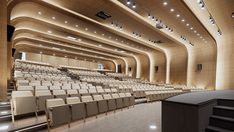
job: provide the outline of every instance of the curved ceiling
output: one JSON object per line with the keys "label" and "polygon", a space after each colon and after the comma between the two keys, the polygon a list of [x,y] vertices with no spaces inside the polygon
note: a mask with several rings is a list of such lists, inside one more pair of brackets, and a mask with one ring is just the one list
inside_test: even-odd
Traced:
{"label": "curved ceiling", "polygon": [[[94,58],[118,59],[124,57],[134,57],[134,55],[139,54],[148,55],[148,52],[161,52],[166,53],[166,51],[179,46],[190,47],[204,45],[204,44],[215,45],[215,43],[212,37],[183,2],[182,0],[171,0],[164,6],[163,1],[155,1],[151,0],[147,1],[136,1],[137,8],[133,9],[128,5],[126,4],[126,0],[112,0],[108,1],[104,0],[100,0],[96,1],[92,0],[58,0],[54,1],[48,0],[37,1],[29,0],[15,0],[8,3],[11,23],[16,26],[16,32],[14,36],[14,45],[22,50],[30,47],[34,47],[35,52],[39,53],[41,48],[45,47],[51,50],[51,54],[55,54],[52,52],[74,51],[85,57],[84,54],[93,55]],[[164,25],[162,29],[159,29],[155,27],[156,22],[148,18],[149,14],[161,20]],[[96,14],[101,11],[107,13],[112,16],[104,20],[96,16]],[[169,31],[165,26],[172,28],[173,32]],[[185,40],[181,39],[181,35],[187,39]],[[180,21],[184,18],[185,22]],[[173,7],[174,11],[170,11]],[[179,14],[179,18],[175,16]],[[189,26],[185,25],[189,22]],[[65,52],[63,56],[67,56]],[[54,49],[59,49],[58,51]]]}

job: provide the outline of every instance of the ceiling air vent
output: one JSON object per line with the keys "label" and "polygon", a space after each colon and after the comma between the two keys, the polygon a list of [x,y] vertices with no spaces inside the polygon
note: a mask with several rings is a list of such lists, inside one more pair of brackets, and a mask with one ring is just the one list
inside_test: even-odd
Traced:
{"label": "ceiling air vent", "polygon": [[111,17],[112,16],[108,14],[103,11],[101,11],[97,13],[96,16],[102,19],[106,20],[106,19]]}
{"label": "ceiling air vent", "polygon": [[163,43],[163,42],[159,40],[155,42],[158,44]]}

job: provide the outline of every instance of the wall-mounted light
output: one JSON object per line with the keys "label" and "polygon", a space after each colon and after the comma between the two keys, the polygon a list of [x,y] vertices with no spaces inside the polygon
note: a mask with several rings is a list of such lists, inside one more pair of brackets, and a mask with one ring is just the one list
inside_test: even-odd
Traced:
{"label": "wall-mounted light", "polygon": [[220,35],[221,37],[222,33],[220,29],[219,28],[217,32],[218,34],[219,35]]}
{"label": "wall-mounted light", "polygon": [[215,21],[213,17],[211,16],[210,15],[209,20],[212,25],[215,25]]}
{"label": "wall-mounted light", "polygon": [[198,0],[198,3],[201,8],[201,9],[205,9],[205,4],[203,0]]}
{"label": "wall-mounted light", "polygon": [[234,11],[231,16],[233,19],[234,17]]}

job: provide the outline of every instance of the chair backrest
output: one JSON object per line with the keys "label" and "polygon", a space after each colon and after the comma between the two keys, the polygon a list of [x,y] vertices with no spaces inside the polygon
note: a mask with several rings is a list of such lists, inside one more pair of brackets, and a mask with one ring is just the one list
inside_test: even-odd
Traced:
{"label": "chair backrest", "polygon": [[70,95],[74,94],[78,94],[78,91],[74,89],[69,89],[68,91],[67,89],[67,94],[71,94]]}
{"label": "chair backrest", "polygon": [[49,86],[50,90],[60,90],[62,88],[59,86]]}
{"label": "chair backrest", "polygon": [[97,89],[97,92],[99,93],[103,93],[106,92],[102,89]]}
{"label": "chair backrest", "polygon": [[96,101],[100,100],[104,100],[103,99],[102,95],[93,95],[94,100],[98,100]]}
{"label": "chair backrest", "polygon": [[54,98],[56,99],[47,99],[46,102],[46,107],[47,109],[52,107],[64,105],[65,103],[63,99],[59,98]]}
{"label": "chair backrest", "polygon": [[83,102],[89,102],[93,101],[93,100],[92,96],[81,96],[82,103]]}
{"label": "chair backrest", "polygon": [[114,88],[113,88],[110,90],[114,93],[118,92],[118,90]]}
{"label": "chair backrest", "polygon": [[71,89],[71,85],[65,85],[67,86],[62,86],[62,89],[66,90]]}
{"label": "chair backrest", "polygon": [[90,94],[92,94],[97,93],[96,89],[90,89],[88,90]]}
{"label": "chair backrest", "polygon": [[107,93],[111,93],[111,90],[109,89],[105,89],[103,90]]}
{"label": "chair backrest", "polygon": [[106,99],[112,99],[111,95],[109,94],[103,94],[103,98]]}
{"label": "chair backrest", "polygon": [[33,86],[18,86],[17,89],[19,91],[33,91],[34,90]]}
{"label": "chair backrest", "polygon": [[132,96],[131,93],[125,93],[126,97],[131,97]]}
{"label": "chair backrest", "polygon": [[37,90],[39,91],[35,91],[35,96],[38,96],[36,97],[41,96],[47,96],[52,95],[50,91],[51,90]]}
{"label": "chair backrest", "polygon": [[73,104],[80,103],[81,102],[79,97],[70,97],[66,98],[66,103],[69,104]]}
{"label": "chair backrest", "polygon": [[29,97],[33,96],[33,93],[30,91],[12,91],[12,96],[11,94],[12,98],[21,97]]}
{"label": "chair backrest", "polygon": [[119,93],[119,96],[121,97],[125,97],[127,96],[123,93]]}
{"label": "chair backrest", "polygon": [[35,90],[48,90],[48,86],[35,86]]}
{"label": "chair backrest", "polygon": [[88,94],[88,90],[86,89],[79,89],[78,92],[79,90],[79,94]]}
{"label": "chair backrest", "polygon": [[65,90],[52,90],[53,95],[66,95],[66,94]]}
{"label": "chair backrest", "polygon": [[112,97],[115,98],[119,98],[119,95],[117,94],[112,94]]}

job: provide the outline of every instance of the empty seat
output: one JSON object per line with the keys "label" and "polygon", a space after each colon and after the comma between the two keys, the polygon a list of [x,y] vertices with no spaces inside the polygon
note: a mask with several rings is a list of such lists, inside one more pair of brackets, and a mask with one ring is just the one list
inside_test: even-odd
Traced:
{"label": "empty seat", "polygon": [[131,95],[131,93],[125,93],[126,97],[130,98],[129,99],[130,106],[134,106],[135,104],[135,100],[134,96]]}
{"label": "empty seat", "polygon": [[46,102],[46,113],[47,121],[49,126],[57,126],[68,123],[69,125],[71,118],[71,114],[70,110],[69,105],[65,104],[64,100],[60,98],[56,98],[58,99],[47,99]]}
{"label": "empty seat", "polygon": [[49,86],[49,89],[52,90],[60,90],[62,88],[59,86]]}
{"label": "empty seat", "polygon": [[62,89],[65,90],[71,89],[71,85],[64,85],[66,86],[61,86]]}
{"label": "empty seat", "polygon": [[117,93],[119,91],[117,89],[113,88],[111,90],[112,93]]}
{"label": "empty seat", "polygon": [[66,92],[64,91],[66,90],[52,90],[52,92],[55,97],[56,98],[60,98],[65,99],[67,96]]}
{"label": "empty seat", "polygon": [[72,84],[72,89],[81,89],[79,84]]}
{"label": "empty seat", "polygon": [[80,95],[89,95],[88,90],[86,89],[80,89],[78,90]]}
{"label": "empty seat", "polygon": [[28,86],[29,85],[29,81],[27,80],[17,80],[16,82],[16,86]]}
{"label": "empty seat", "polygon": [[34,90],[33,86],[18,86],[17,89],[19,91],[34,91]]}
{"label": "empty seat", "polygon": [[88,90],[89,94],[93,94],[91,95],[97,94],[97,93],[96,89],[90,89]]}
{"label": "empty seat", "polygon": [[109,111],[114,110],[117,108],[116,105],[116,100],[112,98],[110,94],[104,94],[103,97],[106,101],[107,99],[108,105],[108,109]]}
{"label": "empty seat", "polygon": [[94,101],[92,97],[93,96],[81,96],[82,103],[83,102],[86,104],[87,116],[93,116],[98,114],[98,110],[97,101]]}
{"label": "empty seat", "polygon": [[85,103],[81,102],[79,97],[69,97],[67,98],[66,99],[66,103],[70,105],[71,107],[71,114],[73,122],[75,120],[84,119],[86,116],[86,112]]}
{"label": "empty seat", "polygon": [[111,90],[112,89],[104,89],[105,93],[112,93]]}
{"label": "empty seat", "polygon": [[123,106],[123,102],[122,98],[120,98],[118,94],[111,94],[113,99],[117,100],[116,101],[116,107],[118,108],[122,108]]}
{"label": "empty seat", "polygon": [[103,113],[108,111],[108,104],[107,100],[103,100],[105,99],[101,96],[103,95],[93,95],[93,98],[96,102],[97,100],[99,113]]}
{"label": "empty seat", "polygon": [[122,100],[123,102],[123,106],[126,107],[130,106],[130,99],[124,94],[126,93],[119,93],[120,98],[124,99]]}
{"label": "empty seat", "polygon": [[19,115],[23,114],[36,112],[36,99],[34,95],[33,97],[33,93],[30,91],[12,91],[11,107],[13,114],[12,112],[13,120],[14,123],[14,117],[15,115]]}
{"label": "empty seat", "polygon": [[38,90],[48,90],[48,87],[46,86],[35,86],[35,91]]}
{"label": "empty seat", "polygon": [[78,93],[78,91],[74,89],[69,89],[71,90],[67,90],[67,95],[71,97],[76,96],[80,96]]}
{"label": "empty seat", "polygon": [[37,104],[38,111],[42,111],[45,110],[45,103],[47,99],[52,99],[53,97],[53,96],[49,90],[41,90],[37,91],[36,89],[35,93]]}
{"label": "empty seat", "polygon": [[97,92],[100,94],[104,94],[105,93],[104,89],[97,89]]}

